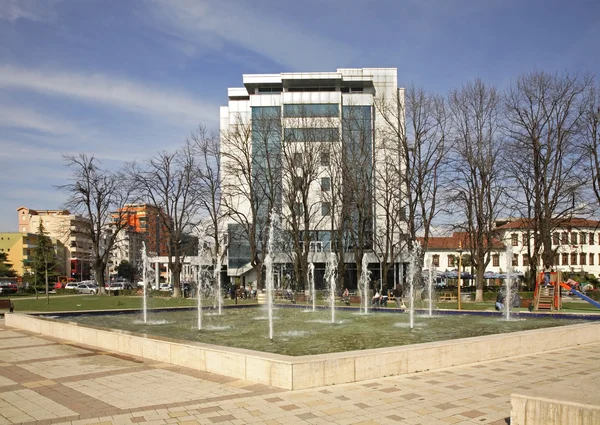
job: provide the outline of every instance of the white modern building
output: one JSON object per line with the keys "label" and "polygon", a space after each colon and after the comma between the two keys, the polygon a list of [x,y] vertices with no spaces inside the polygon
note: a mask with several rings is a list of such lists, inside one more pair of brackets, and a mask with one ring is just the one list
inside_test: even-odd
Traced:
{"label": "white modern building", "polygon": [[[284,231],[291,235],[310,234],[307,250],[310,254],[310,261],[324,267],[329,251],[337,251],[341,246],[350,253],[353,242],[334,236],[341,228],[341,216],[350,217],[344,225],[365,230],[361,240],[371,264],[378,264],[378,231],[384,224],[384,213],[377,200],[383,199],[382,169],[400,166],[396,137],[389,137],[392,133],[382,116],[382,102],[392,103],[395,111],[403,110],[404,90],[398,88],[396,68],[361,68],[357,69],[339,69],[334,72],[317,72],[243,75],[243,87],[228,88],[228,105],[220,108],[222,201],[230,214],[225,230],[229,236],[228,276],[244,278],[248,284],[257,279],[251,263],[247,223],[253,220],[259,224],[258,231],[265,231],[264,226],[271,211],[278,211]],[[393,232],[385,243],[399,245],[399,232]],[[400,205],[400,182],[394,186],[397,191],[396,205]],[[284,264],[286,255],[283,251],[276,261]],[[357,262],[352,254],[345,261],[350,265]],[[307,238],[301,237],[295,243],[304,245]],[[403,113],[394,120],[403,122]]]}

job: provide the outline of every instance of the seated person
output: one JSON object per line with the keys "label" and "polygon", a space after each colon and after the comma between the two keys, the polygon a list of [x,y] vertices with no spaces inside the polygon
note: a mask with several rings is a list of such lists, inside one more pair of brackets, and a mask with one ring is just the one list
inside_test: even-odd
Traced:
{"label": "seated person", "polygon": [[379,307],[380,299],[381,298],[380,294],[378,290],[376,290],[375,294],[372,298],[372,306],[375,307]]}
{"label": "seated person", "polygon": [[498,291],[498,292],[495,304],[495,309],[498,311],[504,309],[504,301],[505,297],[502,291]]}
{"label": "seated person", "polygon": [[350,297],[348,288],[345,288],[345,289],[342,295],[342,300],[344,301],[346,305],[348,305],[350,304],[349,297]]}
{"label": "seated person", "polygon": [[401,285],[397,285],[394,289],[393,292],[394,296],[397,306],[397,308],[402,308],[402,289]]}

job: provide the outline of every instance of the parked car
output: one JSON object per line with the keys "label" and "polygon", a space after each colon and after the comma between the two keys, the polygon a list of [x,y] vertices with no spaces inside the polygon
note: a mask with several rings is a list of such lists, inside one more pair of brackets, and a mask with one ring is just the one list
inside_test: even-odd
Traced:
{"label": "parked car", "polygon": [[107,290],[110,291],[117,291],[128,290],[132,289],[132,288],[131,284],[123,282],[115,282],[108,285]]}
{"label": "parked car", "polygon": [[0,294],[4,295],[8,294],[12,294],[17,292],[17,290],[16,285],[6,283],[2,283],[1,285],[0,283]]}
{"label": "parked car", "polygon": [[78,285],[83,282],[69,282],[64,285],[64,289],[77,289]]}
{"label": "parked car", "polygon": [[168,291],[172,292],[173,290],[173,289],[172,285],[165,283],[161,284],[160,283],[159,291]]}
{"label": "parked car", "polygon": [[96,284],[90,283],[80,283],[76,288],[78,293],[96,295],[98,292],[98,287]]}

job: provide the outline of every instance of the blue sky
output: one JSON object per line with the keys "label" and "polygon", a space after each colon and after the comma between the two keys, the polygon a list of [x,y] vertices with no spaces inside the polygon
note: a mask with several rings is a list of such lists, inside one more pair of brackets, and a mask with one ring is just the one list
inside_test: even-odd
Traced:
{"label": "blue sky", "polygon": [[243,73],[274,73],[294,71],[331,71],[343,67],[398,67],[399,86],[418,85],[442,94],[476,77],[504,88],[520,74],[534,70],[590,72],[597,75],[600,68],[600,0],[319,0],[63,0],[0,0],[0,163],[2,190],[0,201],[0,231],[17,231],[16,207],[23,206],[41,209],[61,208],[65,195],[54,188],[68,181],[69,175],[62,159],[62,154],[92,153],[109,168],[127,161],[146,158],[160,150],[174,150],[200,123],[216,130],[218,123],[218,107],[227,103],[227,88],[240,86]]}

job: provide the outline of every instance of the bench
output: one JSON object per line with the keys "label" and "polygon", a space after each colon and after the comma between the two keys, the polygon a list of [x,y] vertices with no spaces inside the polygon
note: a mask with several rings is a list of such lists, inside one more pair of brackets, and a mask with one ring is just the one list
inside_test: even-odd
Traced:
{"label": "bench", "polygon": [[14,305],[11,301],[10,299],[0,299],[0,309],[8,309],[10,313],[12,313],[14,309]]}
{"label": "bench", "polygon": [[442,302],[446,302],[457,301],[457,295],[450,292],[444,292],[446,293],[442,293],[439,297],[438,300]]}

